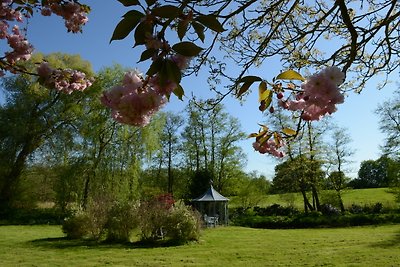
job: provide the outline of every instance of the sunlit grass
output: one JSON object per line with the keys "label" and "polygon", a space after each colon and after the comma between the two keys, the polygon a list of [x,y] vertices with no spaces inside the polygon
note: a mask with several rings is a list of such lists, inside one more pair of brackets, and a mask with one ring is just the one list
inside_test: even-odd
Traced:
{"label": "sunlit grass", "polygon": [[400,225],[389,226],[343,228],[345,229],[307,229],[285,230],[268,230],[233,227],[223,227],[205,230],[199,242],[181,246],[159,247],[154,248],[146,247],[140,247],[130,244],[124,245],[102,244],[91,242],[65,240],[59,226],[0,226],[0,266],[174,266],[325,266],[397,266],[400,261]]}
{"label": "sunlit grass", "polygon": [[[345,207],[349,207],[353,204],[362,205],[360,206],[368,205],[372,205],[378,202],[382,203],[384,207],[396,207],[395,196],[389,192],[389,188],[373,188],[369,189],[353,189],[343,190],[342,195]],[[304,208],[303,207],[303,201],[302,197],[300,193],[292,193],[288,194],[280,194],[268,195],[260,201],[259,206],[264,207],[274,204],[278,204],[286,206],[292,205],[300,209]],[[230,205],[232,207],[239,205],[236,197],[230,197],[231,200]],[[320,192],[320,198],[323,199],[324,191]]]}

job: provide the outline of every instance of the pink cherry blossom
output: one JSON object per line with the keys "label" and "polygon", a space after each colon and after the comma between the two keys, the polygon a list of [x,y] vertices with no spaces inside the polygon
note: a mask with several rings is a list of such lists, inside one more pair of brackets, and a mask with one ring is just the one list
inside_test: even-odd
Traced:
{"label": "pink cherry blossom", "polygon": [[92,85],[94,79],[90,78],[87,78],[85,73],[76,70],[68,69],[55,69],[51,68],[47,62],[42,62],[37,68],[37,73],[43,80],[43,84],[47,86],[55,89],[58,91],[68,94],[70,94],[75,91],[83,91]]}
{"label": "pink cherry blossom", "polygon": [[295,96],[295,100],[280,101],[279,105],[289,110],[294,111],[298,110],[303,112],[301,116],[304,120],[318,120],[327,114],[331,114],[336,111],[336,104],[344,103],[344,97],[338,86],[344,81],[344,73],[334,66],[326,68],[320,72],[309,77],[301,86],[302,91],[297,93]]}
{"label": "pink cherry blossom", "polygon": [[267,153],[279,158],[281,158],[285,156],[284,152],[280,150],[284,145],[283,141],[282,141],[278,144],[276,143],[274,139],[270,139],[262,144],[261,144],[258,142],[257,141],[253,143],[253,148],[260,153],[263,154]]}

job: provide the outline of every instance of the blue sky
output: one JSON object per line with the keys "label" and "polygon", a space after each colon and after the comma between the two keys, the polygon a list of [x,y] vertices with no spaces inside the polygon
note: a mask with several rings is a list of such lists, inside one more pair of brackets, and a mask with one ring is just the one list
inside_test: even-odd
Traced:
{"label": "blue sky", "polygon": [[[114,29],[121,17],[128,9],[124,7],[116,0],[107,1],[81,1],[92,6],[92,11],[89,16],[89,22],[84,28],[83,34],[71,34],[67,33],[62,20],[57,17],[43,17],[36,14],[30,21],[28,27],[28,38],[35,47],[35,51],[44,53],[61,52],[73,54],[79,54],[86,60],[90,61],[95,71],[114,63],[118,63],[128,67],[137,67],[142,70],[146,71],[146,65],[137,65],[141,50],[137,49],[132,49],[134,37],[130,36],[122,41],[115,41],[109,44],[110,38]],[[338,111],[333,115],[336,123],[341,127],[347,128],[352,140],[351,146],[356,152],[353,158],[354,163],[350,166],[350,176],[355,177],[361,161],[371,159],[377,159],[380,153],[379,148],[384,137],[378,129],[378,117],[374,113],[377,105],[390,97],[395,89],[395,83],[390,84],[380,91],[376,90],[376,84],[381,80],[378,76],[374,81],[370,82],[361,94],[349,93],[344,104],[338,105]],[[237,117],[240,121],[244,131],[250,133],[258,130],[257,123],[263,123],[263,115],[258,111],[257,92],[253,91],[242,106],[236,99],[230,98],[226,99],[224,104],[231,115]],[[267,155],[260,155],[251,148],[252,139],[241,142],[243,147],[248,156],[247,171],[256,170],[272,179],[275,165],[278,161]],[[192,91],[204,97],[210,95],[205,76],[186,78],[183,82],[183,87],[188,91]],[[173,98],[166,109],[179,112],[187,103],[188,98],[183,103]],[[258,69],[258,74],[269,73],[278,74],[280,70],[279,64],[275,69]],[[392,75],[392,79],[398,79],[398,75]]]}

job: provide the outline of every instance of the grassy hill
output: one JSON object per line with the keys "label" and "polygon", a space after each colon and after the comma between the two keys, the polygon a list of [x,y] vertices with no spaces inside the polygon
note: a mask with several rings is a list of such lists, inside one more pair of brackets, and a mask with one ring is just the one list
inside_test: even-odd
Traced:
{"label": "grassy hill", "polygon": [[[374,204],[378,202],[382,203],[384,207],[394,207],[397,205],[395,201],[395,196],[389,192],[389,188],[373,188],[369,189],[350,189],[342,191],[342,196],[344,203],[345,207],[349,207],[353,204],[361,205],[361,206]],[[276,203],[285,206],[292,205],[300,209],[304,208],[303,207],[303,202],[302,197],[300,193],[290,193],[286,194],[280,194],[268,195],[259,202],[258,206],[265,207]],[[321,201],[323,202],[334,192],[330,191],[321,191],[320,194]],[[239,201],[237,197],[231,197],[230,207],[234,207],[239,205]]]}

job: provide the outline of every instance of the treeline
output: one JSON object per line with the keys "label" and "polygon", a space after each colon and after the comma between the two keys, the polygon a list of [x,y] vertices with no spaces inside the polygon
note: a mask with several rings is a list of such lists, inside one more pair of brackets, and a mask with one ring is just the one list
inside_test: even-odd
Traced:
{"label": "treeline", "polygon": [[[301,125],[291,125],[298,130],[297,141],[288,143],[285,160],[276,165],[274,177],[270,180],[256,172],[244,173],[246,157],[238,142],[246,137],[237,119],[229,115],[221,104],[211,107],[205,102],[190,102],[181,113],[159,113],[148,126],[142,128],[122,125],[112,119],[113,114],[100,103],[99,99],[103,91],[118,84],[127,70],[117,65],[105,68],[94,75],[89,63],[76,56],[57,54],[46,56],[38,54],[26,66],[27,70],[35,67],[35,62],[43,59],[58,67],[72,67],[96,76],[96,80],[90,90],[66,95],[54,90],[48,90],[30,75],[3,77],[1,81],[5,101],[0,107],[0,205],[3,212],[10,208],[32,206],[38,203],[53,203],[64,211],[72,203],[84,208],[92,201],[99,201],[106,196],[121,201],[150,198],[167,193],[177,199],[190,199],[198,196],[206,190],[211,181],[216,189],[226,196],[238,196],[241,206],[245,208],[256,206],[267,193],[302,192],[305,211],[320,211],[322,205],[319,194],[320,190],[331,189],[334,193],[332,204],[344,210],[341,192],[346,187],[361,188],[398,186],[400,165],[393,154],[387,154],[379,159],[366,161],[361,164],[358,178],[351,181],[346,175],[346,167],[354,153],[349,147],[350,139],[345,129],[335,126],[331,121],[325,120],[315,123],[305,122]],[[295,122],[290,117],[286,117],[277,110],[267,124],[278,128]]]}
{"label": "treeline", "polygon": [[[42,202],[54,203],[64,211],[71,202],[86,207],[90,201],[107,196],[121,200],[143,199],[168,192],[178,199],[189,199],[202,193],[212,180],[216,189],[227,194],[236,194],[239,188],[252,177],[242,171],[246,161],[246,156],[238,144],[245,136],[237,120],[225,112],[223,105],[218,105],[211,109],[204,103],[189,102],[185,110],[178,114],[162,113],[155,117],[149,125],[142,128],[123,125],[115,122],[111,117],[110,111],[101,105],[99,99],[103,91],[116,85],[120,82],[126,69],[116,65],[102,70],[96,74],[96,81],[89,90],[68,95],[44,88],[31,75],[21,75],[2,78],[2,87],[5,100],[0,109],[0,203],[3,211],[13,207],[20,207]],[[34,68],[34,61],[43,59],[58,67],[73,67],[93,74],[89,63],[81,60],[79,56],[56,54],[45,56],[38,54],[27,64],[26,69]]]}

